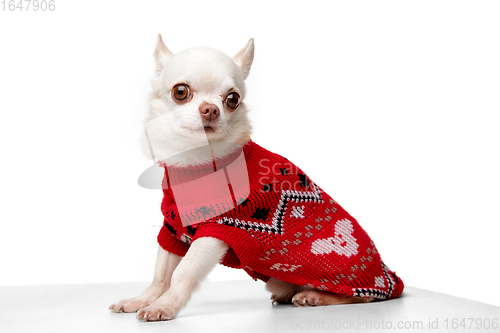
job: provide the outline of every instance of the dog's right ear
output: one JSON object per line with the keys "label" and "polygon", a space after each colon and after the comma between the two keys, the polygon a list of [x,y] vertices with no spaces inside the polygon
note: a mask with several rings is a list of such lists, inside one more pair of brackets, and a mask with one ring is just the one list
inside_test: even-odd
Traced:
{"label": "dog's right ear", "polygon": [[164,65],[164,64],[173,54],[166,46],[163,41],[161,35],[159,33],[156,48],[154,54],[156,65],[156,71],[157,75],[159,75],[163,69]]}

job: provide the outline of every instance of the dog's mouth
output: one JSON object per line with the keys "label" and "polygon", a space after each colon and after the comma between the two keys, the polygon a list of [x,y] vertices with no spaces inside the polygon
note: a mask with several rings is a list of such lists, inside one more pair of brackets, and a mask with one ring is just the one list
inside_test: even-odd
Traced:
{"label": "dog's mouth", "polygon": [[211,133],[215,132],[214,128],[213,128],[209,125],[205,126],[204,127],[204,131],[207,133]]}
{"label": "dog's mouth", "polygon": [[204,133],[209,134],[218,132],[216,131],[218,130],[214,127],[210,125],[205,125],[201,128],[199,127],[197,128],[192,128],[185,126],[181,126],[182,129],[192,132],[197,133]]}

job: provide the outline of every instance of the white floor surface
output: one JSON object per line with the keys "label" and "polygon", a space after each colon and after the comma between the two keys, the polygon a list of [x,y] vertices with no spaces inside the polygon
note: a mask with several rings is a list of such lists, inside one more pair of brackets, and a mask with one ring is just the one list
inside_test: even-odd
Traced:
{"label": "white floor surface", "polygon": [[289,305],[272,305],[263,283],[250,281],[205,282],[186,307],[173,321],[147,323],[136,320],[134,314],[112,313],[106,308],[115,301],[134,296],[148,285],[140,283],[132,284],[103,284],[23,287],[0,287],[0,333],[84,332],[88,333],[111,332],[123,333],[130,332],[198,332],[202,333],[217,332],[221,333],[230,332],[242,333],[247,332],[372,332],[499,332],[500,308],[493,306],[408,287],[400,299],[364,304],[306,308],[300,308]]}

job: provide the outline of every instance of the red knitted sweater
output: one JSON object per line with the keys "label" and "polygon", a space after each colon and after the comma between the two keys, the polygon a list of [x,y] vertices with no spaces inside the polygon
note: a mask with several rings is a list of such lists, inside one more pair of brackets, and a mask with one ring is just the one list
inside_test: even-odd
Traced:
{"label": "red knitted sweater", "polygon": [[[185,255],[192,241],[200,237],[216,237],[230,246],[221,264],[231,267],[244,269],[250,276],[266,281],[271,277],[295,284],[346,295],[386,299],[400,296],[404,287],[402,280],[384,264],[373,242],[355,219],[351,216],[334,200],[307,177],[300,169],[283,157],[273,153],[251,141],[243,147],[243,154],[236,152],[225,159],[216,161],[212,164],[186,168],[165,167],[164,196],[161,207],[164,217],[164,224],[158,236],[158,243],[166,250],[180,256]],[[222,190],[203,185],[196,180],[218,175],[229,182],[222,182],[230,196],[221,195]],[[186,192],[195,193],[202,190],[208,194],[202,203],[179,198]],[[246,170],[244,180],[230,175],[235,166],[239,170]],[[176,187],[184,187],[184,192],[176,191]]]}

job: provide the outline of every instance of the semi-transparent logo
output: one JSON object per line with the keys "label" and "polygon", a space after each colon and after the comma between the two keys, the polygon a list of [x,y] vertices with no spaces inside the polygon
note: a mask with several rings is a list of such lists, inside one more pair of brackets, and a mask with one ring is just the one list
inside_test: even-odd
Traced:
{"label": "semi-transparent logo", "polygon": [[[236,144],[228,142],[209,142],[207,138],[199,147],[184,150],[173,155],[166,154],[162,148],[162,136],[157,134],[157,130],[165,119],[158,117],[146,123],[145,128],[146,137],[154,164],[143,172],[138,179],[138,184],[142,187],[150,189],[165,189],[168,195],[173,195],[182,224],[186,226],[194,224],[217,217],[234,208],[245,200],[250,192],[248,172],[245,158],[242,147]],[[211,157],[211,161],[205,164],[184,167],[170,166],[169,161],[190,160],[195,156],[206,156]]]}

